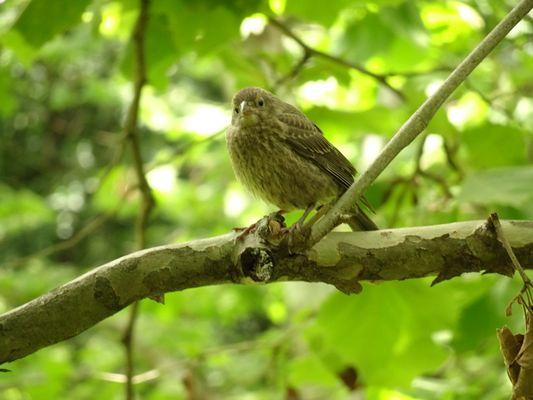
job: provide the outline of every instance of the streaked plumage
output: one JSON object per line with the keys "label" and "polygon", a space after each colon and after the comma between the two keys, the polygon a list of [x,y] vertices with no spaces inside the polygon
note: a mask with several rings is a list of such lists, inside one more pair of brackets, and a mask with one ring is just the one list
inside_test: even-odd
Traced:
{"label": "streaked plumage", "polygon": [[[303,209],[328,203],[340,196],[353,182],[356,171],[350,162],[324,136],[321,130],[301,112],[295,107],[282,101],[272,94],[260,88],[251,87],[239,91],[233,98],[233,113],[232,122],[227,132],[227,143],[230,156],[236,176],[252,193],[283,210]],[[366,229],[377,228],[361,210],[361,224]]]}

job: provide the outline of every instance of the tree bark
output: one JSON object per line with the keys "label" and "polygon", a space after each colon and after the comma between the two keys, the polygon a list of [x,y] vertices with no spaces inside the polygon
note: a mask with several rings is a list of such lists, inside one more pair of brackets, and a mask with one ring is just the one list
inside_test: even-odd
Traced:
{"label": "tree bark", "polygon": [[[105,264],[50,292],[0,316],[0,364],[24,357],[42,348],[75,336],[134,302],[149,296],[196,287],[228,283],[241,283],[291,281],[322,282],[334,285],[345,293],[358,293],[361,289],[360,281],[402,280],[436,275],[435,283],[469,272],[481,271],[512,275],[513,268],[505,250],[497,240],[491,225],[481,220],[432,226],[384,230],[372,232],[332,232],[304,254],[291,254],[285,246],[273,244],[262,228],[240,240],[232,233],[208,239],[197,240],[182,244],[162,246],[136,252]],[[523,268],[533,268],[533,221],[501,221],[504,232]]]}

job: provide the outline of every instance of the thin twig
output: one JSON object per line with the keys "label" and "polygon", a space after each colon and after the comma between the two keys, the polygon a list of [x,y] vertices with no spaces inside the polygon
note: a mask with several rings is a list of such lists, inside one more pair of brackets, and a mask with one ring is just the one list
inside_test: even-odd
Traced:
{"label": "thin twig", "polygon": [[469,80],[465,80],[465,85],[469,90],[477,94],[488,106],[494,110],[502,113],[509,121],[513,121],[514,119],[513,115],[509,110],[502,106],[497,105],[490,97],[485,94],[479,89],[474,86]]}
{"label": "thin twig", "polygon": [[489,218],[495,230],[498,239],[506,251],[512,263],[514,268],[520,275],[524,283],[524,286],[528,286],[533,287],[530,279],[525,272],[523,268],[520,264],[509,242],[504,233],[497,213],[492,213]]}
{"label": "thin twig", "polygon": [[385,78],[397,76],[408,78],[428,75],[440,73],[450,73],[454,69],[447,66],[441,66],[430,69],[418,71],[390,71],[379,74]]}
{"label": "thin twig", "polygon": [[301,71],[305,65],[311,57],[311,53],[305,48],[303,50],[303,54],[301,58],[294,66],[290,71],[276,80],[272,86],[273,91],[275,92],[277,88],[281,86],[287,82],[295,78]]}
{"label": "thin twig", "polygon": [[145,175],[138,134],[137,129],[138,115],[141,93],[146,80],[146,71],[144,51],[144,41],[145,29],[148,18],[148,10],[149,0],[140,0],[141,7],[140,12],[134,32],[133,37],[135,48],[135,71],[134,94],[132,102],[130,106],[125,124],[124,131],[125,135],[130,142],[133,158],[133,163],[139,187],[142,197],[142,202],[141,211],[138,215],[135,231],[137,247],[141,248],[145,247],[146,238],[145,237],[146,224],[150,213],[155,204],[151,189]]}
{"label": "thin twig", "polygon": [[417,137],[426,127],[437,111],[447,99],[467,77],[525,15],[533,8],[533,0],[522,0],[481,42],[460,64],[433,95],[429,97],[397,132],[370,166],[351,186],[324,217],[312,226],[307,246],[310,247],[319,241],[336,226],[341,216],[353,208],[363,193],[399,153]]}
{"label": "thin twig", "polygon": [[55,243],[26,256],[14,260],[8,264],[12,268],[16,268],[28,263],[29,260],[36,258],[44,258],[71,248],[75,246],[88,236],[92,234],[102,226],[115,215],[118,209],[107,213],[99,215],[92,219],[84,226],[72,236],[69,238],[60,242]]}
{"label": "thin twig", "polygon": [[[122,195],[118,206],[106,213],[97,216],[90,220],[78,231],[69,238],[60,242],[55,243],[26,256],[16,259],[9,263],[9,267],[15,268],[27,263],[30,260],[36,258],[47,257],[57,253],[62,252],[76,246],[79,243],[85,238],[92,234],[109,221],[119,211],[122,206],[121,202],[131,191],[132,187],[128,187]],[[122,144],[119,148],[115,149],[113,156],[100,177],[98,186],[95,190],[95,193],[99,191],[105,180],[112,170],[122,158],[124,151],[124,147]]]}
{"label": "thin twig", "polygon": [[522,305],[527,325],[527,323],[530,313],[533,312],[533,286],[532,282],[525,272],[518,259],[509,241],[504,233],[497,213],[492,213],[489,217],[489,223],[492,224],[498,240],[502,245],[506,251],[510,259],[514,269],[518,272],[523,282],[523,288],[515,298],[511,302],[507,308],[507,314],[510,315],[512,311],[512,304],[516,302]]}
{"label": "thin twig", "polygon": [[398,187],[400,187],[405,184],[408,180],[407,178],[403,177],[397,177],[393,178],[389,181],[381,198],[379,206],[380,206],[388,202],[391,198],[393,194],[395,189]]}
{"label": "thin twig", "polygon": [[405,199],[409,192],[408,190],[409,186],[409,181],[405,181],[403,185],[399,187],[397,196],[395,200],[394,205],[391,216],[389,222],[391,227],[396,227],[404,199]]}
{"label": "thin twig", "polygon": [[128,321],[122,338],[122,342],[125,348],[126,361],[125,376],[125,396],[126,400],[130,400],[134,399],[134,390],[133,388],[135,371],[133,353],[134,339],[133,335],[134,335],[135,326],[139,312],[139,301],[133,303],[129,309]]}
{"label": "thin twig", "polygon": [[388,188],[383,197],[382,204],[384,204],[391,196],[393,191],[396,187],[400,187],[393,209],[393,212],[389,222],[391,227],[395,227],[400,212],[401,206],[410,189],[413,196],[413,202],[416,207],[418,200],[418,195],[417,190],[419,186],[419,177],[431,180],[438,184],[441,188],[447,200],[448,199],[453,198],[450,188],[445,179],[438,175],[425,170],[422,167],[422,159],[424,152],[424,148],[428,135],[424,134],[418,143],[414,159],[415,165],[412,174],[407,177],[397,177],[392,179],[387,186]]}
{"label": "thin twig", "polygon": [[122,200],[123,200],[130,194],[134,187],[128,187],[121,195],[117,206],[105,213],[99,215],[90,220],[74,234],[69,238],[63,241],[55,243],[26,256],[14,260],[7,264],[9,267],[14,268],[19,267],[25,264],[30,260],[36,258],[48,257],[54,254],[62,252],[74,247],[81,242],[81,241],[95,232],[103,226],[118,213],[123,206]]}
{"label": "thin twig", "polygon": [[419,146],[417,150],[415,161],[415,168],[411,179],[411,183],[415,183],[418,176],[431,180],[438,184],[441,188],[445,196],[449,199],[453,197],[453,196],[446,180],[440,176],[425,170],[422,167],[422,160],[424,149],[428,134],[424,134],[420,141]]}
{"label": "thin twig", "polygon": [[458,148],[457,144],[452,144],[445,138],[443,138],[443,147],[446,157],[447,162],[451,169],[453,169],[458,175],[461,181],[464,176],[464,172],[462,168],[456,159]]}
{"label": "thin twig", "polygon": [[495,93],[491,96],[490,97],[490,101],[492,101],[507,97],[521,95],[529,95],[533,90],[533,83],[524,83],[524,84],[517,88],[515,88],[511,91],[500,91],[499,93]]}
{"label": "thin twig", "polygon": [[447,199],[449,199],[453,198],[453,195],[447,181],[441,176],[431,172],[423,170],[419,170],[418,172],[419,176],[421,176],[427,179],[434,181],[435,183],[439,185],[444,195]]}
{"label": "thin twig", "polygon": [[[298,323],[291,325],[279,333],[278,337],[272,338],[264,338],[264,337],[238,342],[224,344],[203,349],[201,353],[196,356],[196,358],[202,360],[214,355],[226,353],[236,353],[245,352],[256,349],[271,348],[288,343],[295,331],[311,325],[312,319],[316,315],[310,314],[308,318]],[[155,379],[170,371],[175,371],[190,364],[191,358],[177,359],[136,375],[133,378],[134,383],[140,383]],[[92,377],[106,381],[123,383],[126,382],[126,375],[107,372],[101,372]]]}
{"label": "thin twig", "polygon": [[210,135],[197,140],[192,141],[185,144],[181,146],[177,146],[175,150],[169,155],[165,157],[149,163],[145,169],[146,171],[150,171],[162,165],[168,164],[174,162],[177,157],[185,155],[190,151],[197,146],[204,145],[215,141],[220,139],[226,131],[227,127],[224,128]]}
{"label": "thin twig", "polygon": [[427,141],[428,135],[429,134],[425,133],[421,137],[416,150],[415,159],[415,166],[413,174],[413,176],[416,176],[422,168],[421,166],[422,162],[422,158],[424,154],[424,149],[426,141]]}
{"label": "thin twig", "polygon": [[418,182],[418,178],[422,170],[421,166],[421,162],[424,152],[424,148],[428,135],[424,134],[419,141],[414,158],[415,164],[413,171],[410,178],[404,179],[403,184],[404,185],[401,191],[400,191],[396,200],[391,219],[391,226],[396,226],[402,203],[411,190],[413,198],[413,203],[416,207],[418,203],[418,196],[417,189],[419,185]]}
{"label": "thin twig", "polygon": [[349,61],[337,56],[332,55],[316,49],[308,45],[300,38],[287,26],[276,18],[269,17],[269,22],[284,34],[292,39],[310,56],[315,56],[357,71],[374,79],[382,85],[386,87],[398,96],[400,99],[405,100],[405,95],[399,90],[393,87],[387,80],[387,76],[386,76],[372,72],[360,65]]}
{"label": "thin twig", "polygon": [[[133,34],[133,38],[135,58],[135,67],[132,103],[130,105],[124,127],[124,135],[130,143],[133,157],[133,163],[141,196],[141,203],[135,227],[135,239],[137,248],[142,249],[146,247],[146,229],[149,216],[155,204],[151,189],[145,175],[138,134],[138,120],[139,108],[142,90],[146,82],[145,45],[145,32],[148,19],[149,0],[140,0],[140,10]],[[134,400],[133,379],[134,375],[133,344],[135,324],[139,313],[139,303],[135,302],[131,307],[128,322],[122,340],[125,348],[126,362],[126,371],[125,394],[126,400]]]}

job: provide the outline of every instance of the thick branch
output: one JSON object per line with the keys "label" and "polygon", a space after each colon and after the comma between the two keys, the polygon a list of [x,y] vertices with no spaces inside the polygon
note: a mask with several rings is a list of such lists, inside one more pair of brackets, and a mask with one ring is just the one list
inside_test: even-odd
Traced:
{"label": "thick branch", "polygon": [[[289,254],[283,248],[265,244],[259,236],[253,235],[235,245],[235,235],[231,234],[177,245],[162,246],[136,252],[94,269],[82,276],[34,300],[0,316],[0,363],[16,360],[43,348],[76,335],[138,300],[156,294],[215,284],[288,281],[326,282],[347,293],[360,291],[360,281],[399,280],[437,275],[436,282],[453,277],[465,272],[486,271],[509,275],[513,272],[507,255],[489,225],[480,220],[435,226],[386,230],[372,232],[332,233],[304,254]],[[502,221],[502,225],[520,263],[526,268],[533,268],[533,221]]]}
{"label": "thick branch", "polygon": [[312,227],[309,245],[316,243],[336,226],[342,215],[348,212],[371,184],[383,171],[395,157],[421,133],[444,102],[479,64],[526,14],[533,8],[533,0],[522,0],[481,42],[461,63],[451,74],[437,91],[423,103],[420,107],[397,132],[370,166],[351,186],[328,213]]}

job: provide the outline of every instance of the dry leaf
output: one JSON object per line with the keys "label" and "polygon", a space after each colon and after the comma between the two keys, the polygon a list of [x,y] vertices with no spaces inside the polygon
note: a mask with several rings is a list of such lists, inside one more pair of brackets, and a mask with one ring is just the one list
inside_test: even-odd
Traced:
{"label": "dry leaf", "polygon": [[501,351],[507,368],[508,374],[512,384],[515,385],[518,379],[520,370],[520,366],[516,363],[516,359],[521,347],[523,339],[523,335],[513,335],[513,334],[508,327],[505,326],[497,330],[497,333],[500,344]]}
{"label": "dry leaf", "polygon": [[518,398],[522,397],[526,399],[533,399],[533,313],[529,312],[526,317],[527,323],[526,333],[525,333],[521,347],[517,356],[516,362],[520,369],[518,380],[514,386],[514,395]]}
{"label": "dry leaf", "polygon": [[520,334],[515,335],[506,327],[498,329],[497,333],[500,344],[501,350],[513,388],[513,399],[518,400],[533,400],[533,314],[529,312],[526,318],[527,324],[525,336]]}

